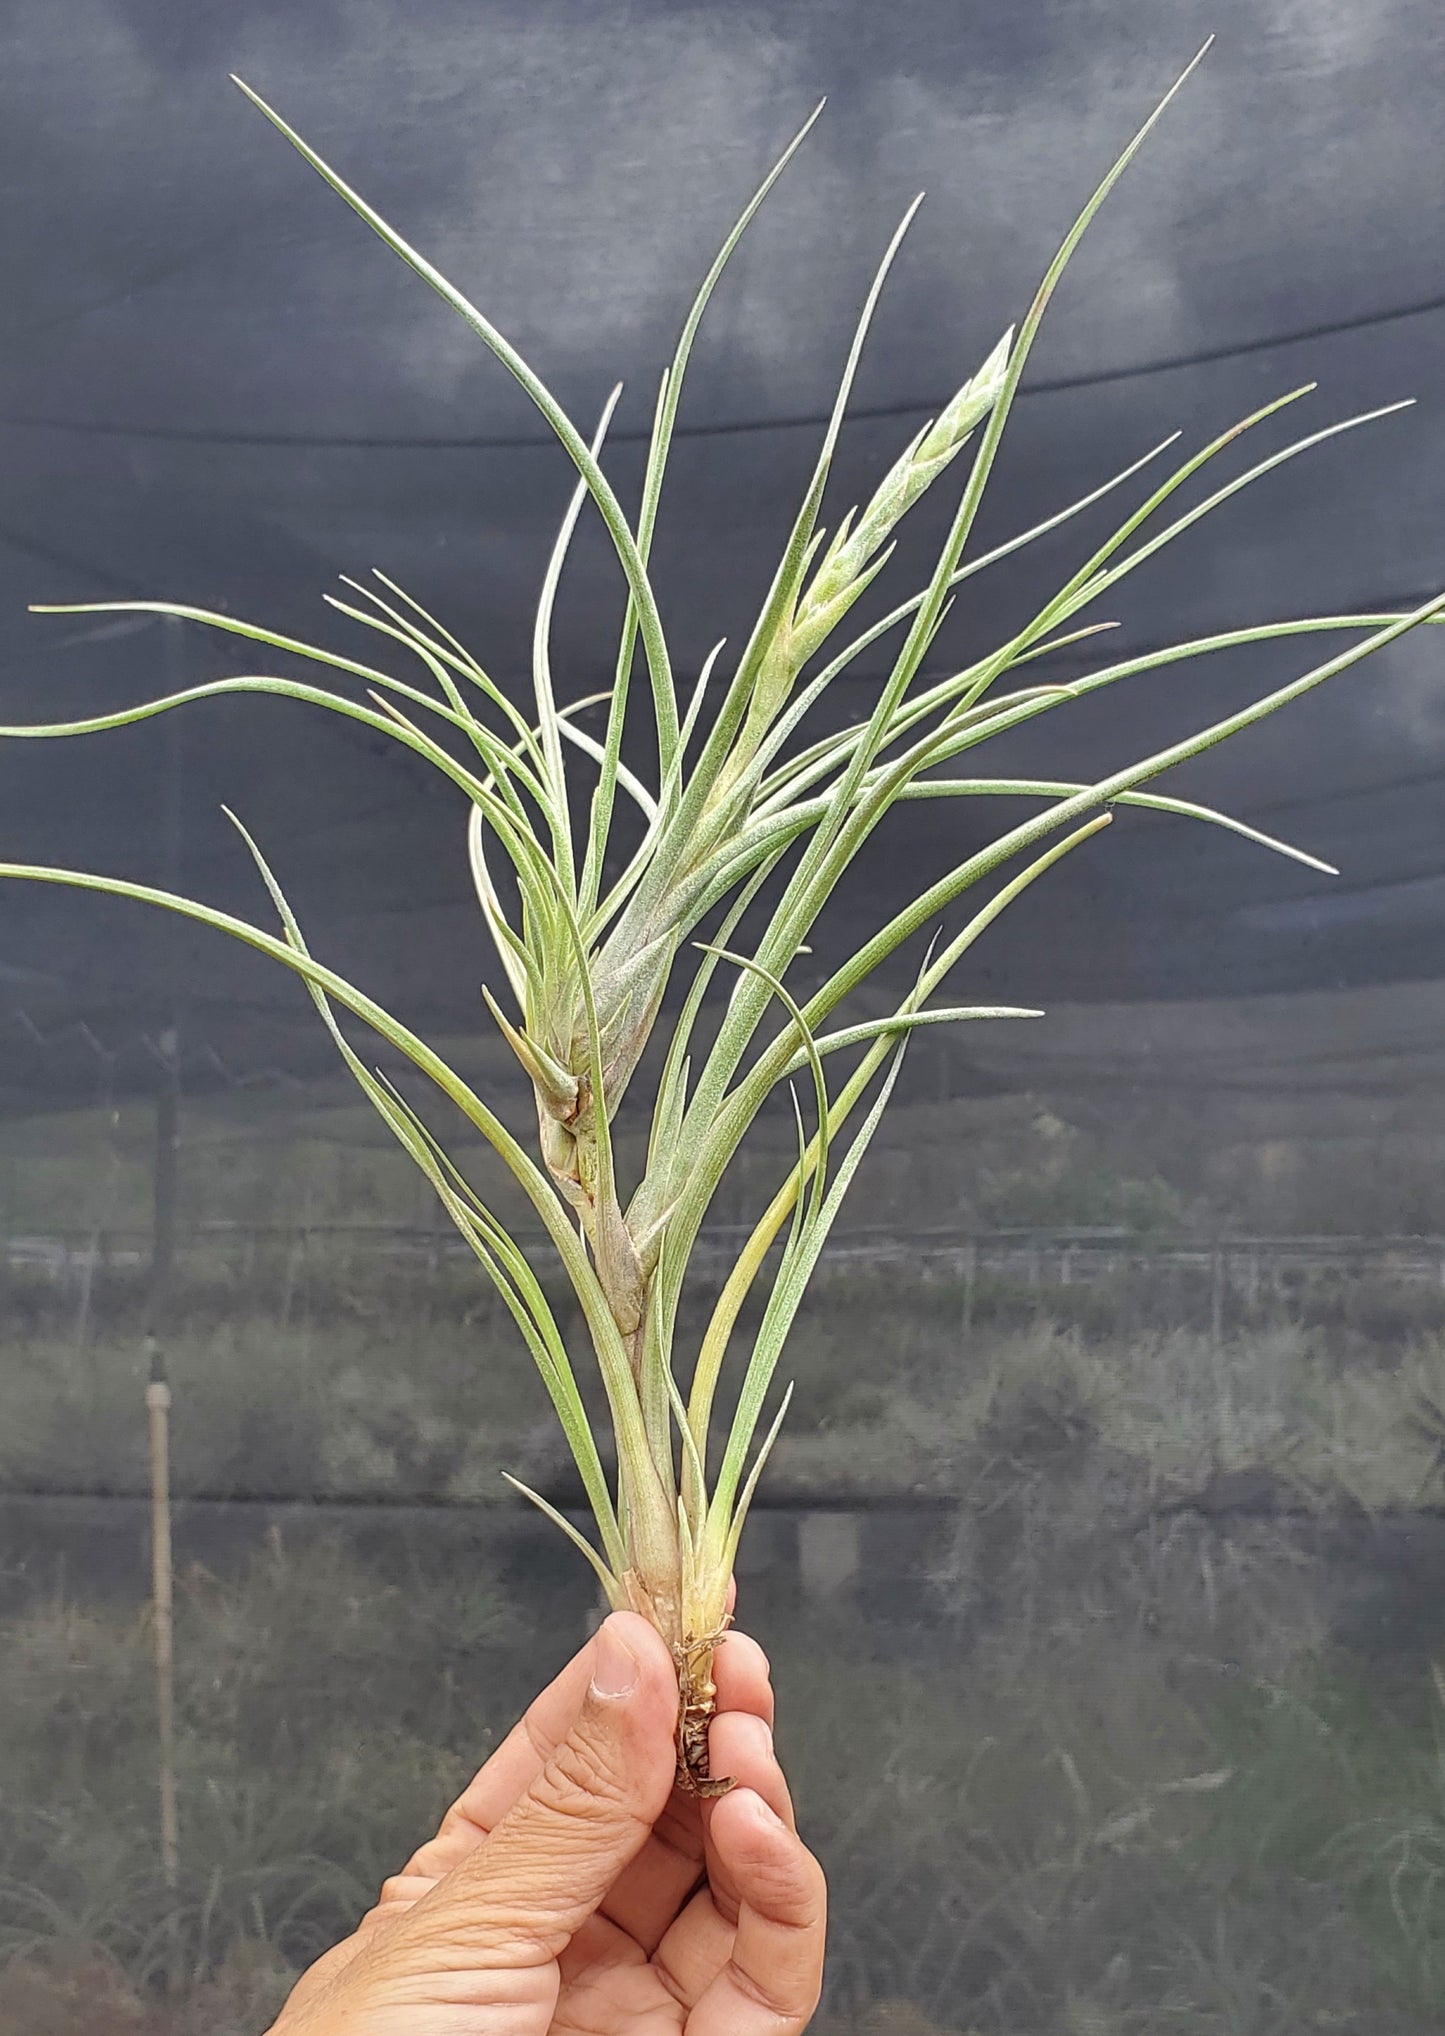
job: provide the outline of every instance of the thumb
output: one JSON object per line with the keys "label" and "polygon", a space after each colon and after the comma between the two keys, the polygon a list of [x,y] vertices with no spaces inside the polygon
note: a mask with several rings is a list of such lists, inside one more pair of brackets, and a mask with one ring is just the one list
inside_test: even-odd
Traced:
{"label": "thumb", "polygon": [[641,1850],[670,1796],[674,1775],[678,1694],[676,1670],[667,1647],[652,1626],[636,1613],[612,1613],[594,1637],[591,1684],[569,1732],[522,1795],[479,1848],[449,1874],[420,1906],[450,1949],[490,1968],[529,1966],[556,1958],[603,1900],[620,1873]]}

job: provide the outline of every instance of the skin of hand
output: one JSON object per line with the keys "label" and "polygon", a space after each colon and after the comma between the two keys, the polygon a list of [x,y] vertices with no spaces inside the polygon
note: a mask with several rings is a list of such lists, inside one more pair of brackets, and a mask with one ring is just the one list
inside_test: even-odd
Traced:
{"label": "skin of hand", "polygon": [[674,1790],[677,1676],[665,1643],[641,1616],[615,1612],[526,1713],[354,1933],[302,1976],[269,2036],[796,2036],[810,2021],[820,1990],[827,1900],[822,1871],[797,1835],[789,1792],[772,1747],[773,1704],[766,1658],[750,1638],[731,1632],[716,1654],[718,1712],[709,1735],[712,1772],[737,1777],[731,1793],[703,1803]]}

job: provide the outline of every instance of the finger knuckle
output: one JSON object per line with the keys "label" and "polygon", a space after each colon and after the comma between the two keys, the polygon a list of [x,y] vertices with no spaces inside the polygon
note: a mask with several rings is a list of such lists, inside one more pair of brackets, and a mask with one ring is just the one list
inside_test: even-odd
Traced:
{"label": "finger knuckle", "polygon": [[779,2036],[786,2036],[786,2032],[803,2030],[821,2002],[821,1975],[800,1978],[783,1987],[769,1984],[734,1960],[729,1967],[732,1986],[739,1995],[777,2021]]}
{"label": "finger knuckle", "polygon": [[618,1749],[591,1736],[581,1735],[560,1745],[539,1776],[537,1792],[541,1801],[577,1817],[611,1817],[628,1807],[630,1790],[627,1772]]}
{"label": "finger knuckle", "polygon": [[821,1870],[800,1843],[789,1856],[781,1859],[770,1858],[753,1862],[750,1896],[752,1902],[780,1921],[802,1928],[811,1927],[823,1911],[824,1887]]}

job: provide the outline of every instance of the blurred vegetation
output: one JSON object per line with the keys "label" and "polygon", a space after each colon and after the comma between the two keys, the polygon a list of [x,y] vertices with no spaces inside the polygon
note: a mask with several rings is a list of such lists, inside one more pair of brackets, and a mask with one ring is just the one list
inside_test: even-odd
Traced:
{"label": "blurred vegetation", "polygon": [[[780,1697],[780,1746],[834,1893],[826,2036],[1088,2036],[1088,2032],[1252,2036],[1360,2028],[1386,2036],[1426,2036],[1445,2008],[1445,1682],[1419,1651],[1363,1659],[1332,1636],[1330,1576],[1278,1520],[1220,1524],[1185,1510],[1137,1521],[1141,1489],[1094,1430],[1028,1391],[997,1398],[975,1444],[968,1500],[939,1524],[921,1613],[867,1570],[827,1600],[805,1598],[782,1562],[745,1581],[743,1617],[771,1653]],[[341,1537],[270,1535],[226,1578],[192,1570],[178,1598],[182,1881],[174,1900],[161,1883],[154,1834],[154,1721],[148,1632],[134,1610],[35,1592],[2,1622],[0,1680],[0,2031],[5,2036],[257,2036],[298,1968],[346,1929],[582,1630],[580,1587],[571,1619],[537,1618],[535,1595],[484,1554],[394,1581],[395,1560],[369,1560]]]}
{"label": "blurred vegetation", "polygon": [[[153,1669],[146,1620],[111,1608],[42,1601],[6,1623],[0,1675],[0,1949],[0,2030],[33,2036],[31,2000],[103,1970],[142,2000],[169,1979],[214,2017],[237,1991],[235,2028],[255,2034],[298,1968],[343,1934],[387,1871],[416,1844],[417,1822],[454,1794],[525,1697],[517,1666],[522,1620],[486,1568],[387,1585],[335,1539],[294,1554],[274,1535],[233,1582],[194,1569],[182,1579],[177,1611],[179,1780],[185,1836],[180,1890],[166,1889],[156,1851]],[[56,2021],[57,2032],[127,2026],[104,2018]]]}
{"label": "blurred vegetation", "polygon": [[[1142,1467],[1161,1492],[1252,1465],[1283,1480],[1294,1506],[1408,1506],[1445,1501],[1445,1288],[1318,1271],[1231,1303],[1218,1338],[1210,1321],[1209,1270],[1143,1264],[1089,1283],[921,1277],[904,1266],[862,1272],[825,1264],[788,1345],[796,1399],[769,1475],[774,1494],[953,1493],[999,1400],[1031,1394],[1059,1406]],[[221,1253],[187,1259],[170,1303],[163,1349],[175,1393],[174,1475],[176,1492],[307,1497],[499,1498],[502,1469],[566,1496],[572,1478],[562,1441],[510,1321],[468,1262],[371,1261],[363,1242],[315,1237],[302,1253],[285,1239],[260,1269]],[[81,1288],[26,1266],[0,1274],[0,1489],[144,1491],[144,1425],[136,1418],[150,1359],[142,1330],[144,1268],[99,1269]],[[712,1296],[701,1283],[684,1309],[685,1329],[700,1336]]]}
{"label": "blurred vegetation", "polygon": [[[805,1590],[787,1513],[761,1516],[744,1551],[742,1616],[774,1659],[783,1753],[832,1884],[835,1920],[822,2036],[1425,2036],[1445,2013],[1445,1288],[1339,1268],[1232,1286],[1219,1313],[1207,1267],[1129,1266],[1086,1284],[1046,1257],[1032,1279],[827,1264],[789,1346],[798,1395],[768,1480],[772,1498],[924,1495],[933,1511],[856,1514],[857,1574]],[[504,1467],[560,1493],[568,1473],[546,1404],[510,1324],[466,1260],[379,1257],[328,1222],[433,1223],[403,1158],[326,1139],[209,1118],[185,1151],[185,1217],[272,1227],[242,1243],[187,1245],[164,1313],[178,1491],[453,1501],[445,1518],[358,1508],[343,1526],[237,1507],[198,1565],[185,1516],[177,1545],[182,1885],[165,1888],[155,1840],[154,1695],[147,1620],[114,1579],[8,1553],[0,1588],[0,2036],[258,2036],[301,1965],[344,1931],[584,1628],[590,1583],[561,1541],[518,1540],[515,1514],[482,1507]],[[116,1248],[85,1278],[54,1279],[35,1263],[0,1271],[0,1489],[144,1491],[145,1263]],[[937,1226],[1101,1225],[1139,1240],[1212,1233],[1224,1220],[1202,1164],[1175,1174],[1141,1131],[1127,1167],[1043,1111],[1000,1113],[962,1157],[947,1121],[930,1145],[910,1107],[858,1214]],[[147,1122],[138,1113],[0,1132],[0,1228],[145,1224]],[[1340,1197],[1340,1229],[1361,1227],[1338,1176],[1309,1190]],[[710,1298],[703,1281],[688,1303],[697,1330]]]}
{"label": "blurred vegetation", "polygon": [[[1329,1101],[1280,1114],[1265,1105],[1147,1091],[1111,1094],[1106,1108],[1020,1096],[960,1095],[906,1078],[867,1161],[867,1205],[900,1229],[1120,1225],[1137,1233],[1241,1231],[1267,1234],[1445,1236],[1445,1133],[1421,1127],[1409,1111],[1349,1110]],[[189,1094],[183,1100],[181,1160],[187,1220],[231,1223],[434,1222],[432,1191],[341,1076],[287,1089]],[[0,1231],[146,1226],[149,1221],[154,1112],[143,1095],[110,1106],[0,1124]],[[722,1184],[718,1220],[740,1221],[760,1211],[792,1161],[792,1119],[786,1105],[765,1116]],[[510,1059],[479,1036],[435,1042],[461,1071],[469,1073],[519,1134],[533,1135],[530,1107]],[[528,1225],[505,1170],[459,1123],[444,1126],[457,1157],[501,1214]],[[618,1141],[622,1177],[641,1161],[635,1137],[624,1127]],[[860,1196],[844,1226],[868,1221]],[[917,1048],[908,1065],[921,1072],[927,1065]]]}

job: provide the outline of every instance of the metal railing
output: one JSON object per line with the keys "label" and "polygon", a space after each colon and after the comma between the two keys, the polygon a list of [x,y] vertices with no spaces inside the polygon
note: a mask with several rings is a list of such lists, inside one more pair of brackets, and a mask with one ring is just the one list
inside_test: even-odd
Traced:
{"label": "metal railing", "polygon": [[[879,1225],[835,1230],[822,1260],[834,1269],[903,1270],[925,1278],[967,1280],[987,1275],[1031,1287],[1097,1283],[1137,1269],[1176,1270],[1220,1279],[1229,1289],[1256,1293],[1293,1275],[1331,1273],[1445,1287],[1445,1237],[1277,1236],[1244,1234],[1175,1236],[1105,1228],[918,1229]],[[453,1229],[434,1226],[330,1221],[281,1224],[198,1223],[176,1239],[180,1263],[230,1266],[240,1273],[288,1257],[392,1263],[432,1272],[471,1261],[469,1248]],[[59,1228],[0,1237],[0,1264],[66,1282],[108,1269],[138,1268],[149,1264],[152,1240],[148,1228]],[[694,1259],[701,1269],[729,1265],[751,1232],[741,1224],[704,1228]],[[546,1252],[548,1242],[539,1231],[534,1238],[519,1234],[518,1243]]]}

